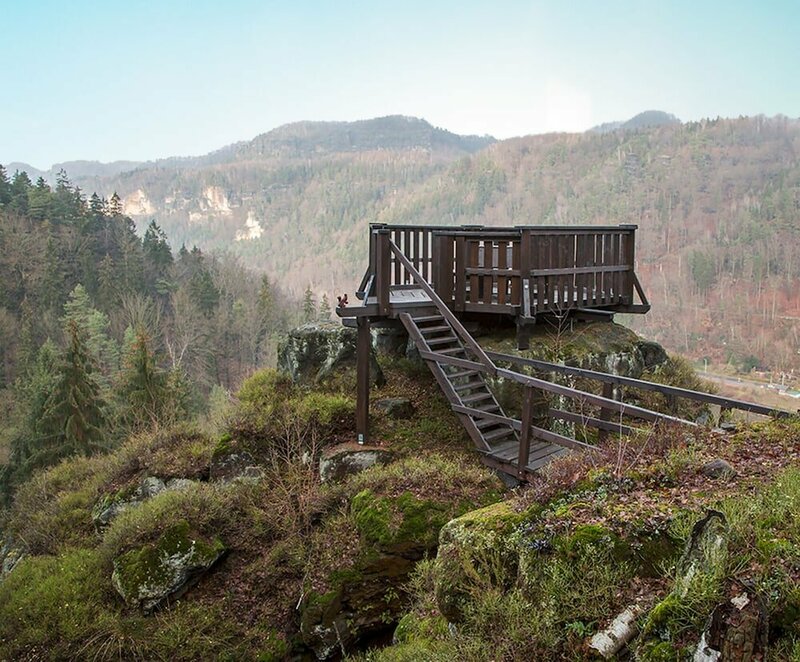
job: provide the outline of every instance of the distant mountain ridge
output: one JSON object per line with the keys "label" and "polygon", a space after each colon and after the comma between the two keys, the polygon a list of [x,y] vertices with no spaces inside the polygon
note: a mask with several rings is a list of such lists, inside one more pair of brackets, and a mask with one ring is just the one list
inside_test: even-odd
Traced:
{"label": "distant mountain ridge", "polygon": [[497,141],[491,136],[460,135],[434,126],[423,119],[398,115],[393,115],[373,119],[348,122],[318,122],[304,121],[284,125],[239,145],[234,154],[240,158],[254,157],[295,156],[313,153],[338,152],[355,152],[388,149],[402,150],[417,148],[436,150],[442,149],[473,153]]}
{"label": "distant mountain ridge", "polygon": [[593,127],[588,130],[589,133],[607,133],[619,130],[633,130],[681,123],[680,119],[674,115],[663,111],[655,110],[648,110],[638,114],[626,121],[617,121],[605,123]]}
{"label": "distant mountain ridge", "polygon": [[436,152],[471,154],[495,142],[492,136],[461,135],[439,128],[420,118],[398,115],[349,122],[341,121],[302,121],[283,125],[252,139],[231,144],[204,155],[182,157],[176,156],[150,161],[116,161],[108,163],[89,160],[77,160],[54,164],[47,170],[41,170],[22,162],[11,162],[5,166],[10,175],[17,171],[25,171],[34,182],[40,176],[52,184],[61,169],[66,171],[70,179],[78,183],[115,177],[124,173],[144,168],[195,168],[245,160],[284,157],[297,157],[315,154],[385,150],[425,149]]}
{"label": "distant mountain ridge", "polygon": [[28,164],[19,162],[13,162],[6,165],[6,169],[11,175],[16,171],[25,171],[33,181],[41,177],[50,182],[54,182],[60,170],[64,170],[72,180],[76,180],[87,177],[113,177],[127,171],[132,170],[144,164],[144,162],[130,161],[116,161],[108,163],[88,160],[76,160],[53,164],[48,170],[40,170]]}

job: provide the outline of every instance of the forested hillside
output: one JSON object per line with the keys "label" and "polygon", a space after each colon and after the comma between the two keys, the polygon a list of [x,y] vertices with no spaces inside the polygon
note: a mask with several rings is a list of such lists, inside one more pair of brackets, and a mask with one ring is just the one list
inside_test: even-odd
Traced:
{"label": "forested hillside", "polygon": [[281,290],[266,277],[253,274],[231,255],[210,256],[195,248],[172,251],[165,232],[152,220],[140,239],[116,196],[105,200],[93,194],[88,200],[62,173],[52,189],[41,177],[34,185],[23,171],[9,178],[0,166],[0,342],[0,408],[6,413],[0,433],[0,499],[36,467],[48,465],[65,456],[113,447],[117,440],[137,430],[193,418],[221,399],[257,366],[270,363],[274,350],[274,337],[295,321],[299,306],[289,306]]}
{"label": "forested hillside", "polygon": [[366,261],[366,227],[369,222],[522,224],[639,223],[639,274],[654,306],[647,318],[634,321],[645,333],[684,353],[745,368],[760,366],[778,371],[799,368],[800,247],[800,121],[759,117],[717,120],[596,133],[529,136],[493,143],[488,139],[458,137],[411,118],[387,118],[356,123],[298,123],[195,160],[167,160],[110,178],[89,181],[107,196],[118,190],[126,212],[144,226],[153,218],[178,242],[197,243],[201,248],[230,247],[250,266],[266,271],[298,293],[310,282],[318,293],[353,290]]}

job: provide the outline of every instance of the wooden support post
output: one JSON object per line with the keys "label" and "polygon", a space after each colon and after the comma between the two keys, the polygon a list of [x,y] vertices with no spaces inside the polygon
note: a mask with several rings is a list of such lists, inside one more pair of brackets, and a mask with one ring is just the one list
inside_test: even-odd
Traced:
{"label": "wooden support post", "polygon": [[528,461],[532,431],[533,399],[533,388],[526,385],[524,396],[521,418],[521,430],[517,464],[517,475],[521,478],[525,471]]}
{"label": "wooden support post", "polygon": [[369,430],[369,405],[370,373],[370,356],[371,342],[370,323],[368,317],[358,317],[357,322],[357,390],[356,428],[358,444],[364,444],[368,442]]}
{"label": "wooden support post", "polygon": [[517,329],[516,337],[518,350],[527,350],[530,346],[530,330],[528,322],[524,318],[518,317],[516,321]]}
{"label": "wooden support post", "polygon": [[388,316],[390,307],[391,257],[389,246],[389,230],[381,230],[376,233],[376,291],[378,308],[381,315]]}
{"label": "wooden support post", "polygon": [[[602,395],[604,398],[613,399],[614,384],[607,382],[603,384]],[[599,417],[601,421],[610,421],[612,416],[612,410],[602,407],[601,408]],[[608,431],[601,429],[598,432],[598,441],[605,442],[608,437]]]}

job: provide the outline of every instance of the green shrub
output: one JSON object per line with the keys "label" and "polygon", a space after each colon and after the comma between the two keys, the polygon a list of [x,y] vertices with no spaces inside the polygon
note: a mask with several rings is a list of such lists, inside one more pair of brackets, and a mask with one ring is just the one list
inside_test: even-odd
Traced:
{"label": "green shrub", "polygon": [[104,573],[98,555],[90,550],[74,550],[55,556],[28,557],[20,562],[13,572],[0,583],[0,656],[4,659],[22,659],[29,649],[46,650],[52,659],[75,659],[83,643],[92,638],[112,614],[105,612],[103,606],[108,599],[110,584],[102,579]]}

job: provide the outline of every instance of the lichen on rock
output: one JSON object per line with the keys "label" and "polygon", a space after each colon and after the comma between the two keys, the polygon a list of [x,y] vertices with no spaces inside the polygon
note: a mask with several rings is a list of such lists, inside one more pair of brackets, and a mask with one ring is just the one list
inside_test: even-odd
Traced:
{"label": "lichen on rock", "polygon": [[[292,330],[278,348],[278,368],[290,376],[294,382],[320,382],[331,376],[334,372],[343,368],[356,366],[356,348],[357,330],[332,322],[324,322],[314,324],[306,324]],[[371,350],[370,361],[370,376],[373,383],[380,385],[386,382],[383,373]]]}
{"label": "lichen on rock", "polygon": [[193,535],[188,521],[181,520],[164,532],[156,542],[125,552],[113,561],[112,583],[128,606],[138,608],[147,614],[178,598],[204,573],[219,560],[226,550],[225,545],[218,539],[208,541],[202,540]]}

